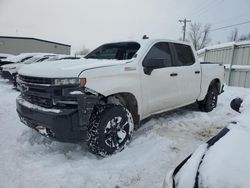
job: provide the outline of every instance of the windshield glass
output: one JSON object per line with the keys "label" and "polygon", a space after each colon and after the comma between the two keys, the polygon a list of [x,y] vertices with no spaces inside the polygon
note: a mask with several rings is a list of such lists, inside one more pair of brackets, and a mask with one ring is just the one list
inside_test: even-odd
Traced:
{"label": "windshield glass", "polygon": [[85,58],[90,59],[108,59],[125,60],[132,59],[138,50],[139,50],[140,46],[138,43],[134,42],[121,42],[123,43],[118,43],[106,44],[99,47],[93,51],[88,54]]}

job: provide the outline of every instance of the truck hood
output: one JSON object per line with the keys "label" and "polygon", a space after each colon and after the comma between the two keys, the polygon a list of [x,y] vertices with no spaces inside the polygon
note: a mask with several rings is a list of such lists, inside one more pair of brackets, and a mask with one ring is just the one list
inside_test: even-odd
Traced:
{"label": "truck hood", "polygon": [[12,64],[7,64],[2,66],[3,71],[14,70],[15,69],[16,70],[20,68],[25,64],[22,63],[10,63]]}
{"label": "truck hood", "polygon": [[26,65],[19,70],[18,73],[25,76],[41,77],[50,78],[69,78],[78,77],[81,72],[88,69],[92,69],[110,66],[112,66],[124,64],[130,60],[124,60],[120,61],[116,60],[107,60],[85,59],[81,59],[79,60],[62,60],[58,61],[42,62],[42,63]]}

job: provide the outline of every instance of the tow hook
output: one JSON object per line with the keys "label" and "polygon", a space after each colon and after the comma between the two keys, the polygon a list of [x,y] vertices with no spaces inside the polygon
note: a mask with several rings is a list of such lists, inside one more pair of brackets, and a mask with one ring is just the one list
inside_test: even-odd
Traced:
{"label": "tow hook", "polygon": [[54,133],[49,129],[45,127],[41,126],[38,126],[34,128],[38,131],[36,132],[38,132],[42,135],[46,137],[54,137]]}

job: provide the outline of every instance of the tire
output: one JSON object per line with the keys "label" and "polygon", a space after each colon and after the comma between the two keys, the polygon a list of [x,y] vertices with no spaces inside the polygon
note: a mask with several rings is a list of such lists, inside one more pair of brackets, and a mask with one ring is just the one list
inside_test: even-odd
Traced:
{"label": "tire", "polygon": [[218,91],[216,87],[212,86],[213,87],[210,87],[206,96],[204,100],[202,101],[198,101],[199,108],[201,111],[210,112],[215,108],[216,108],[218,99]]}
{"label": "tire", "polygon": [[88,129],[88,138],[87,142],[89,151],[94,154],[104,157],[119,152],[124,149],[124,148],[129,142],[131,138],[134,129],[134,125],[132,116],[130,112],[124,107],[120,105],[108,104],[109,105],[95,107],[90,119],[90,123]]}

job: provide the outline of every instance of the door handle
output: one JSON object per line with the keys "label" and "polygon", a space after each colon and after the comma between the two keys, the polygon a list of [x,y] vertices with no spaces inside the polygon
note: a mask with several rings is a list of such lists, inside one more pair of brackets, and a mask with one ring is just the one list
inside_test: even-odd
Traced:
{"label": "door handle", "polygon": [[200,74],[200,71],[195,71],[195,74]]}
{"label": "door handle", "polygon": [[178,76],[178,74],[176,73],[171,73],[170,75],[171,77]]}

